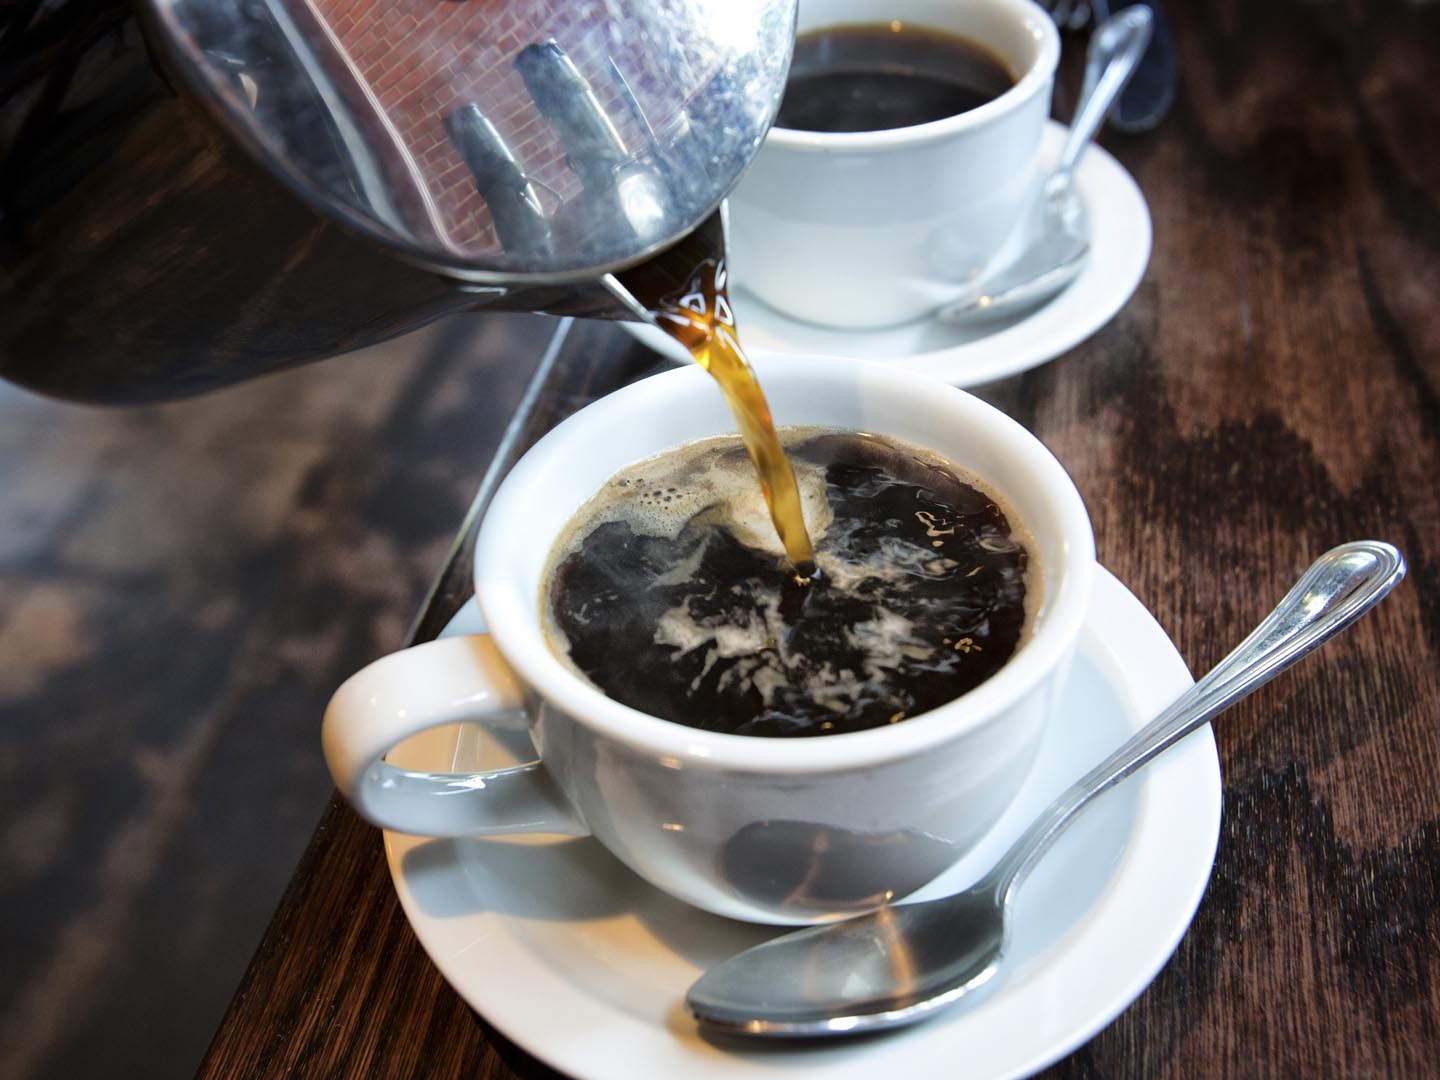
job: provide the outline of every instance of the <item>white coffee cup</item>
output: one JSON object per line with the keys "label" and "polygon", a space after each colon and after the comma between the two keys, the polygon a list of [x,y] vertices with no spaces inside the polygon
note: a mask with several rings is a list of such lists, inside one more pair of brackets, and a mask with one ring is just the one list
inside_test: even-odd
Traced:
{"label": "white coffee cup", "polygon": [[[885,434],[932,450],[993,486],[1032,535],[1042,601],[1028,637],[996,675],[950,703],[886,728],[794,740],[703,731],[647,715],[607,697],[556,657],[541,630],[540,603],[549,550],[577,509],[619,469],[699,438],[733,432],[734,423],[716,386],[699,367],[678,369],[636,383],[590,405],[555,428],[525,454],[498,490],[479,532],[475,556],[476,594],[489,634],[436,641],[387,656],[354,675],[336,692],[324,719],[326,760],[340,789],[369,821],[407,833],[474,836],[520,832],[591,833],[638,874],[683,900],[715,913],[764,923],[810,922],[862,910],[921,888],[971,849],[1016,795],[1038,750],[1086,609],[1094,560],[1092,533],[1082,501],[1064,469],[1033,435],[994,408],[958,389],[862,361],[788,356],[756,366],[779,425],[814,425]],[[382,758],[396,743],[431,726],[462,721],[506,725],[523,717],[540,756],[537,763],[483,775],[417,774],[386,765]]]}
{"label": "white coffee cup", "polygon": [[1051,17],[1030,0],[800,0],[798,33],[822,27],[893,22],[951,33],[981,44],[1005,62],[1018,81],[995,100],[948,118],[903,128],[853,133],[827,133],[772,127],[753,163],[729,198],[731,279],[774,308],[797,319],[836,328],[875,328],[911,321],[960,296],[996,256],[1038,190],[1040,143],[1048,116],[1060,41]]}

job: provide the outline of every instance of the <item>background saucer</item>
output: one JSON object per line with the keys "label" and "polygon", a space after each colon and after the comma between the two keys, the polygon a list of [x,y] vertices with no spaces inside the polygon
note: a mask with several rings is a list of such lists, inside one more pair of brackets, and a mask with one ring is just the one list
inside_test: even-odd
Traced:
{"label": "background saucer", "polygon": [[[927,319],[877,331],[836,330],[790,319],[737,285],[732,300],[743,341],[751,354],[806,353],[875,359],[915,370],[961,386],[975,385],[1024,371],[1058,356],[1091,336],[1117,313],[1135,291],[1148,263],[1152,236],[1149,209],[1140,190],[1125,169],[1104,149],[1093,144],[1082,158],[1076,174],[1077,190],[1090,212],[1094,243],[1088,265],[1068,288],[1040,308],[1006,318],[954,326]],[[636,338],[679,364],[691,362],[681,346],[653,327],[629,322],[620,324]],[[1058,160],[1068,128],[1050,120],[1042,144],[1042,162],[1047,170]]]}
{"label": "background saucer", "polygon": [[[1221,788],[1214,738],[1206,727],[1098,802],[1062,838],[1017,893],[1012,946],[998,988],[982,1002],[882,1037],[825,1044],[723,1046],[703,1040],[681,1006],[685,989],[706,967],[777,932],[699,912],[649,887],[592,839],[430,840],[386,832],[387,855],[398,896],[424,948],[456,991],[509,1039],[578,1080],[624,1080],[644,1076],[713,1080],[790,1075],[860,1080],[886,1075],[950,1077],[962,1061],[967,1078],[1028,1075],[1084,1043],[1123,1010],[1153,979],[1184,933],[1208,881],[1218,836]],[[1101,571],[1061,710],[1021,796],[980,847],[926,892],[938,895],[973,881],[1049,800],[1190,684],[1189,674],[1166,634],[1122,584]],[[451,727],[411,740],[391,756],[401,766],[435,769],[499,767],[526,756],[526,748],[502,746],[473,726]],[[450,631],[479,630],[473,601]]]}

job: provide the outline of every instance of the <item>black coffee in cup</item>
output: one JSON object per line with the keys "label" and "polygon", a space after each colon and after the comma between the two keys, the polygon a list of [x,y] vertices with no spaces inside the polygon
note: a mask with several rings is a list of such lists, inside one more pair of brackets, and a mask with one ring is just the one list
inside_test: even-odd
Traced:
{"label": "black coffee in cup", "polygon": [[986,680],[1009,659],[1027,631],[1027,611],[1035,607],[1026,538],[982,484],[925,451],[888,439],[813,429],[784,432],[815,547],[818,577],[798,580],[775,537],[748,458],[735,437],[702,440],[622,471],[579,511],[552,553],[542,600],[551,648],[607,696],[649,714],[698,728],[746,735],[797,736],[849,732],[893,724],[951,701]]}
{"label": "black coffee in cup", "polygon": [[860,132],[904,127],[944,119],[990,102],[1014,86],[1017,79],[1003,60],[983,44],[958,35],[904,23],[846,24],[799,34],[782,104],[776,121],[778,127],[821,132]]}

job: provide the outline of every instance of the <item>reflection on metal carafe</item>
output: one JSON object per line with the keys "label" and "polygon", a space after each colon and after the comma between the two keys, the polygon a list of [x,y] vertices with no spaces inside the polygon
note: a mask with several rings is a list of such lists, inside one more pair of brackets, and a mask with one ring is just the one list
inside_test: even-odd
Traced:
{"label": "reflection on metal carafe", "polygon": [[450,312],[484,305],[618,318],[637,317],[613,276],[667,248],[712,213],[757,151],[778,106],[793,39],[795,0],[70,0],[0,5],[0,376],[57,396],[110,403],[180,396],[383,340]]}
{"label": "reflection on metal carafe", "polygon": [[534,181],[525,172],[503,137],[476,104],[468,104],[444,116],[445,131],[469,170],[490,214],[501,248],[516,258],[529,258],[541,263],[553,258],[553,241],[549,218],[543,207]]}

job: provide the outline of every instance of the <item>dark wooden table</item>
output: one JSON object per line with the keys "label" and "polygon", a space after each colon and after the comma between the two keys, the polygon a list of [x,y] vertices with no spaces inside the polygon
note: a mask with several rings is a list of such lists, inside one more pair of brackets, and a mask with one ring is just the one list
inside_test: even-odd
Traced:
{"label": "dark wooden table", "polygon": [[[1348,635],[1236,708],[1217,727],[1224,779],[1224,821],[1210,889],[1177,952],[1147,991],[1109,1027],[1047,1076],[1438,1075],[1440,1066],[1440,473],[1440,6],[1187,3],[1173,11],[1183,77],[1177,107],[1154,134],[1104,140],[1140,183],[1154,215],[1155,251],[1140,290],[1111,325],[1057,361],[980,391],[1039,434],[1073,472],[1094,518],[1100,557],[1159,618],[1195,671],[1209,667],[1273,604],[1313,556],[1345,538],[1392,540],[1409,558],[1409,580]],[[377,833],[336,802],[324,817],[200,1070],[201,1077],[531,1077],[551,1074],[469,1011],[425,957],[396,902]],[[493,475],[554,422],[604,391],[645,373],[655,361],[613,326],[577,323],[546,357],[529,420],[508,434]],[[415,634],[431,637],[469,589],[461,550]]]}

